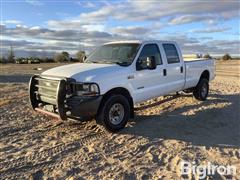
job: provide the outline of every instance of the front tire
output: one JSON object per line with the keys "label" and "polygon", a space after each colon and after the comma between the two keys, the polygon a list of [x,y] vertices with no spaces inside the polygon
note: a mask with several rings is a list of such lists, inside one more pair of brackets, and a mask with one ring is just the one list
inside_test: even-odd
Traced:
{"label": "front tire", "polygon": [[122,95],[115,95],[115,94],[108,97],[108,98],[103,104],[97,116],[97,119],[98,123],[102,124],[107,130],[112,132],[116,132],[124,128],[128,121],[130,116],[130,107],[129,102],[126,97],[125,97]]}
{"label": "front tire", "polygon": [[200,80],[198,84],[195,88],[193,92],[194,97],[198,100],[203,101],[205,101],[207,99],[209,91],[209,82],[208,80],[203,78],[203,79]]}

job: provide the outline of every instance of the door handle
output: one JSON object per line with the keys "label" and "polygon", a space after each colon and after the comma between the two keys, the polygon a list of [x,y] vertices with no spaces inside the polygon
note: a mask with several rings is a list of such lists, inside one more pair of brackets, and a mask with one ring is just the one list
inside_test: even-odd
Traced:
{"label": "door handle", "polygon": [[180,72],[183,73],[183,66],[180,67]]}
{"label": "door handle", "polygon": [[165,69],[163,69],[163,76],[167,76],[167,70]]}

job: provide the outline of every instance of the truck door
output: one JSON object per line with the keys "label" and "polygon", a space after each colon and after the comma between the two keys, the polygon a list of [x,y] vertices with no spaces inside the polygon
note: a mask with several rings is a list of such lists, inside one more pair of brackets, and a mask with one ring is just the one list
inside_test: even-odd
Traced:
{"label": "truck door", "polygon": [[142,59],[153,56],[157,64],[156,69],[148,69],[144,67],[143,66],[141,70],[136,70],[134,77],[135,77],[131,82],[134,89],[134,101],[137,102],[148,100],[148,99],[160,96],[164,94],[168,91],[165,87],[165,79],[163,73],[163,68],[164,70],[162,59],[158,44],[152,43],[150,44],[145,44],[141,50],[141,51],[136,63]]}
{"label": "truck door", "polygon": [[162,45],[167,62],[165,71],[165,75],[167,80],[166,86],[168,87],[169,93],[174,92],[176,92],[182,90],[183,87],[185,82],[185,72],[184,63],[182,59],[179,58],[182,56],[180,56],[176,47],[175,44],[171,43],[163,43]]}

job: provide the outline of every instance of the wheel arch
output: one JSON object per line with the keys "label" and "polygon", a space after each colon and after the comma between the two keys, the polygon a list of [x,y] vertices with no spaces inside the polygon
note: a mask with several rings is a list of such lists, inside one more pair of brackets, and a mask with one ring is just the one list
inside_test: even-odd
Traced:
{"label": "wheel arch", "polygon": [[199,77],[199,81],[198,84],[202,78],[203,80],[203,78],[208,80],[208,82],[210,78],[210,74],[209,70],[204,70],[201,74],[200,79]]}
{"label": "wheel arch", "polygon": [[133,99],[130,93],[126,88],[122,87],[117,87],[115,88],[114,88],[108,91],[104,94],[102,99],[97,113],[99,113],[100,110],[104,103],[107,99],[109,97],[114,94],[120,94],[127,98],[128,101],[131,109],[130,110],[130,117],[133,118],[134,118],[134,108]]}

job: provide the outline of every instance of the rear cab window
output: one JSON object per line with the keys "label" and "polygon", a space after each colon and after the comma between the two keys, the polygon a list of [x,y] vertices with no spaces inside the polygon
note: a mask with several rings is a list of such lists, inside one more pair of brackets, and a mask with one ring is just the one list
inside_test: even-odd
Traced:
{"label": "rear cab window", "polygon": [[168,64],[179,63],[180,61],[179,55],[177,50],[174,44],[166,43],[164,43],[163,46],[163,48],[165,52]]}

